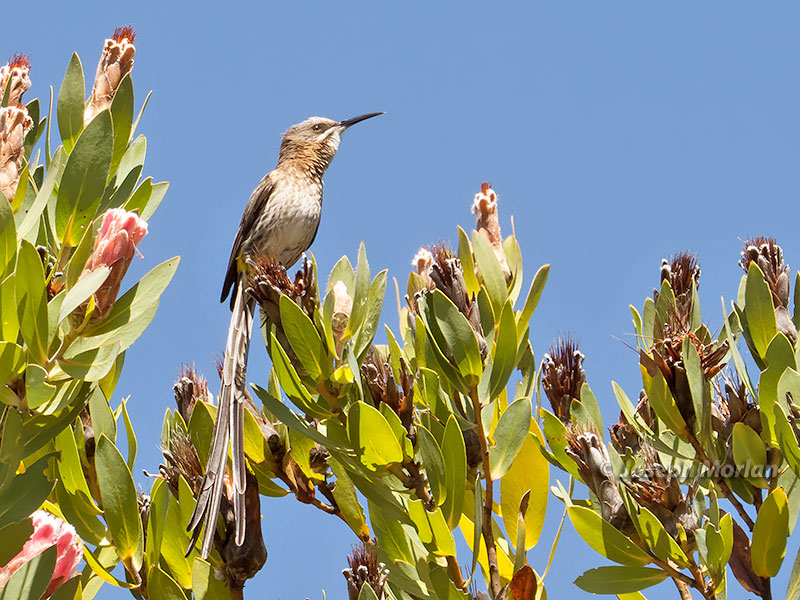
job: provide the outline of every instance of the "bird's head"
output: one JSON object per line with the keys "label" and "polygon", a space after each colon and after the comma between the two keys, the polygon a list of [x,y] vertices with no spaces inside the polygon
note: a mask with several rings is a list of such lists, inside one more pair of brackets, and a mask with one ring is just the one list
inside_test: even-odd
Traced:
{"label": "bird's head", "polygon": [[355,124],[383,113],[377,112],[363,115],[341,121],[337,121],[322,117],[311,117],[290,127],[283,135],[279,161],[299,158],[321,161],[326,168],[338,149],[342,133]]}

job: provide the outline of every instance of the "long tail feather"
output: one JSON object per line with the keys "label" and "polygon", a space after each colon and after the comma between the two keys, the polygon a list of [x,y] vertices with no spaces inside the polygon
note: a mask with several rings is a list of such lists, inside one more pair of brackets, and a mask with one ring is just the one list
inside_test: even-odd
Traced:
{"label": "long tail feather", "polygon": [[187,528],[192,534],[187,557],[200,537],[202,523],[203,539],[200,552],[203,558],[207,558],[210,552],[222,496],[229,441],[233,443],[232,455],[233,459],[234,505],[237,546],[243,542],[245,526],[244,504],[245,478],[245,466],[243,446],[243,402],[246,377],[246,368],[255,304],[252,299],[245,299],[241,280],[236,287],[235,299],[227,338],[218,410],[205,475],[201,484],[196,506]]}

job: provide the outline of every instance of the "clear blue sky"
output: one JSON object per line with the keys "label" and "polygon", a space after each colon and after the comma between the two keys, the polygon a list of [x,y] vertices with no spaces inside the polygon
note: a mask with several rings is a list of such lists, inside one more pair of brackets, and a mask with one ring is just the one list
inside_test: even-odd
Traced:
{"label": "clear blue sky", "polygon": [[[800,5],[775,2],[557,2],[475,3],[226,2],[218,4],[164,0],[155,3],[39,2],[36,9],[18,4],[5,8],[0,58],[18,51],[32,55],[34,94],[47,101],[49,83],[58,88],[71,52],[77,49],[91,78],[103,40],[118,25],[131,23],[138,31],[134,80],[138,104],[150,88],[155,91],[139,130],[149,137],[145,173],[172,184],[141,248],[146,258],[131,269],[133,277],[174,254],[184,257],[153,324],[129,353],[117,393],[131,396],[130,409],[140,444],[139,466],[154,471],[159,461],[157,445],[164,408],[172,405],[171,385],[181,364],[192,361],[212,376],[214,354],[222,350],[230,311],[217,301],[231,242],[250,191],[275,162],[280,134],[290,125],[314,114],[340,119],[375,110],[388,113],[349,131],[327,176],[323,220],[313,249],[324,275],[342,254],[354,255],[363,239],[374,271],[385,267],[403,283],[417,247],[442,239],[455,241],[455,225],[471,228],[470,203],[482,180],[490,180],[500,195],[503,230],[508,234],[513,213],[529,279],[541,263],[552,263],[552,272],[532,330],[537,361],[558,332],[571,331],[581,339],[589,379],[609,424],[619,414],[609,381],[616,379],[635,397],[640,386],[636,357],[619,339],[631,341],[630,302],[639,307],[657,282],[660,258],[687,247],[699,254],[703,273],[700,292],[712,329],[721,323],[720,295],[733,299],[738,285],[740,240],[755,233],[776,236],[793,268],[800,266],[800,239],[795,235],[798,212]],[[246,589],[249,598],[315,599],[345,597],[341,571],[352,540],[345,526],[290,498],[264,501],[264,528],[269,557],[266,567]],[[570,583],[584,570],[601,563],[567,525],[556,560],[546,582],[551,598],[589,598]],[[561,506],[552,503],[540,547],[529,554],[532,565],[542,572]],[[267,370],[264,351],[252,352],[250,378],[263,383]],[[673,585],[666,583],[647,594],[650,599],[677,597]],[[394,302],[387,303],[383,318],[396,330]],[[106,587],[100,598],[124,598]],[[730,598],[745,597],[735,583]]]}

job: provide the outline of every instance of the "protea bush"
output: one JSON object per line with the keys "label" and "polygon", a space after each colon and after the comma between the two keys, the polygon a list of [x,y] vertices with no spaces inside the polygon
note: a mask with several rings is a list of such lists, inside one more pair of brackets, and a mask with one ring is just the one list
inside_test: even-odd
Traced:
{"label": "protea bush", "polygon": [[[722,598],[744,591],[768,599],[798,514],[800,368],[797,363],[798,287],[775,239],[748,239],[738,262],[745,271],[736,300],[724,304],[717,321],[699,310],[699,259],[686,251],[662,262],[655,291],[640,311],[631,307],[642,387],[628,392],[611,384],[621,410],[618,421],[607,428],[588,379],[577,336],[563,335],[538,362],[530,340],[531,322],[550,270],[546,264],[525,281],[520,244],[514,235],[502,237],[498,194],[486,183],[472,201],[475,230],[456,229],[452,242],[407,249],[412,266],[390,325],[381,325],[388,273],[372,271],[362,244],[354,262],[342,256],[323,283],[311,253],[293,274],[268,259],[252,264],[246,292],[260,305],[260,328],[270,361],[262,386],[247,387],[243,445],[247,456],[244,542],[237,546],[233,482],[227,474],[208,561],[193,549],[187,527],[200,490],[216,412],[214,385],[192,367],[176,365],[175,408],[166,408],[161,440],[163,463],[152,470],[146,492],[134,485],[137,439],[125,405],[114,396],[126,352],[150,323],[179,262],[176,257],[154,267],[137,283],[126,275],[133,259],[146,258],[148,221],[164,197],[168,185],[143,178],[145,141],[135,133],[146,99],[135,117],[132,78],[135,31],[122,26],[106,42],[89,92],[80,58],[73,54],[56,99],[57,133],[36,99],[22,103],[31,86],[29,59],[17,53],[0,71],[0,400],[0,594],[4,598],[92,599],[105,584],[123,588],[141,600],[243,598],[245,586],[281,543],[262,534],[261,518],[270,498],[289,497],[348,525],[354,552],[341,558],[344,580],[330,583],[351,599],[541,600],[560,533],[550,540],[547,564],[528,564],[528,552],[539,543],[550,493],[565,503],[564,513],[587,544],[613,564],[590,569],[574,582],[586,591],[633,600],[647,587],[671,579],[680,598]],[[800,593],[799,566],[790,577],[789,599]],[[124,427],[127,452],[116,446]]]}

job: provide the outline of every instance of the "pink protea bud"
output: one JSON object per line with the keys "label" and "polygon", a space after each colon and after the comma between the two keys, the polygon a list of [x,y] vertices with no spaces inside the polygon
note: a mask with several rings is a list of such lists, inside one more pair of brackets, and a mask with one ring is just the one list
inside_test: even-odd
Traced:
{"label": "pink protea bud", "polygon": [[5,66],[0,67],[0,98],[5,92],[6,87],[11,81],[9,91],[8,106],[14,106],[22,104],[22,95],[31,88],[31,81],[29,76],[30,70],[30,60],[28,56],[15,53]]}
{"label": "pink protea bud", "polygon": [[489,183],[485,182],[481,184],[481,192],[475,195],[472,211],[476,216],[476,228],[486,239],[492,247],[507,280],[511,279],[511,272],[506,259],[498,218],[497,195]]}
{"label": "pink protea bud", "polygon": [[24,140],[33,123],[25,107],[21,106],[8,106],[0,109],[0,189],[10,203],[12,201],[17,189],[21,167],[24,156]]}
{"label": "pink protea bud", "polygon": [[81,540],[72,526],[56,516],[42,510],[38,510],[31,515],[33,530],[31,537],[25,543],[21,551],[6,565],[0,569],[0,588],[1,590],[13,573],[23,565],[42,552],[53,546],[57,546],[57,555],[55,568],[49,584],[43,597],[47,598],[60,586],[73,577],[81,560],[83,548]]}
{"label": "pink protea bud", "polygon": [[112,38],[106,40],[97,69],[95,80],[91,95],[84,114],[84,123],[88,124],[99,112],[109,108],[121,81],[131,70],[136,49],[133,43],[136,36],[135,30],[131,26],[117,27]]}
{"label": "pink protea bud", "polygon": [[147,232],[147,223],[135,213],[116,208],[108,210],[104,215],[103,221],[94,244],[94,250],[87,261],[82,276],[104,265],[110,267],[111,271],[105,281],[94,294],[95,304],[94,320],[101,320],[107,316],[118,295],[122,280],[132,261],[137,246]]}

